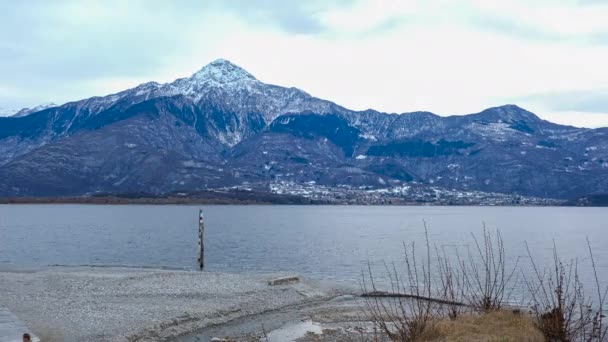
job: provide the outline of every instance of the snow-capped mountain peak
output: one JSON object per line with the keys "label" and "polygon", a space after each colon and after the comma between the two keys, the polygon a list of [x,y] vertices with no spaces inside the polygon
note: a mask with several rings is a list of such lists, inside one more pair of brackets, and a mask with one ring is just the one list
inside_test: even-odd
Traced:
{"label": "snow-capped mountain peak", "polygon": [[218,59],[208,64],[190,77],[182,78],[178,79],[171,83],[167,83],[152,91],[153,97],[179,95],[183,95],[197,102],[209,94],[217,91],[234,96],[238,93],[245,94],[256,93],[260,93],[264,87],[264,83],[260,82],[252,75],[242,68],[224,59]]}
{"label": "snow-capped mountain peak", "polygon": [[223,84],[238,82],[257,81],[255,77],[242,68],[224,59],[218,59],[203,67],[203,68],[191,76],[190,79],[194,81],[211,81]]}

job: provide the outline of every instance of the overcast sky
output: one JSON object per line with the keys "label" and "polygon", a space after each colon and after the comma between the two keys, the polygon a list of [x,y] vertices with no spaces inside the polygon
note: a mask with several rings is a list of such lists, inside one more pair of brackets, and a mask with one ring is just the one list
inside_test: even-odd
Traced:
{"label": "overcast sky", "polygon": [[296,1],[271,0],[187,1],[112,1],[24,1],[0,0],[0,108],[20,108],[47,102],[61,103],[116,92],[149,81],[168,82],[191,74],[216,58],[225,58],[241,66],[264,82],[300,88],[314,95],[356,110],[371,108],[398,113],[427,109],[441,115],[473,113],[491,106],[515,103],[555,122],[590,127],[608,126],[608,0],[476,0]]}

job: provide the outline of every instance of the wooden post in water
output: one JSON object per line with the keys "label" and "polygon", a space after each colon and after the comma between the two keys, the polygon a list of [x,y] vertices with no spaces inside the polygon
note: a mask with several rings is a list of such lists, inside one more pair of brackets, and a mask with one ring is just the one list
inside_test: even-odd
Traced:
{"label": "wooden post in water", "polygon": [[204,269],[204,227],[203,212],[201,208],[199,211],[199,252],[198,259],[199,267],[201,271]]}

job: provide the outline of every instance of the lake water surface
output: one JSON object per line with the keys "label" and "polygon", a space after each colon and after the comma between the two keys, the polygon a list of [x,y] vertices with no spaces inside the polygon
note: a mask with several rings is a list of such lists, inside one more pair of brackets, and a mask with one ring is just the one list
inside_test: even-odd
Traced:
{"label": "lake water surface", "polygon": [[[376,266],[383,263],[403,260],[403,242],[417,241],[420,247],[424,239],[424,221],[427,226],[432,244],[445,248],[465,248],[472,243],[471,233],[480,234],[484,223],[490,231],[500,229],[510,261],[525,255],[524,242],[528,242],[534,255],[544,262],[549,260],[554,240],[563,259],[577,258],[583,263],[589,261],[585,238],[590,237],[602,283],[608,283],[608,208],[546,207],[454,207],[293,206],[204,206],[207,269],[211,271],[240,272],[294,272],[321,279],[357,285],[368,260]],[[196,265],[199,206],[27,205],[0,205],[0,266],[21,267],[56,265],[119,265],[194,269]]]}

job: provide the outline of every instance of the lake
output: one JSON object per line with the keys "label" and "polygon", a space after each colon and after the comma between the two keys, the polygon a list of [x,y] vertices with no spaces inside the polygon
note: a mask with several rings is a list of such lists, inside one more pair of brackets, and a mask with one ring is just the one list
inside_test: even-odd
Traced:
{"label": "lake", "polygon": [[[403,258],[403,242],[417,241],[419,251],[424,240],[424,221],[428,228],[431,244],[446,248],[465,248],[472,243],[471,233],[481,235],[483,223],[491,231],[499,229],[503,237],[508,259],[512,261],[525,255],[524,241],[528,242],[534,255],[543,263],[549,262],[554,241],[563,259],[579,258],[581,263],[589,263],[586,238],[590,238],[602,283],[608,284],[608,208],[550,207],[529,207],[339,206],[253,206],[204,206],[206,256],[207,270],[227,272],[295,272],[314,278],[358,286],[362,271],[370,261],[380,274],[383,262],[400,262]],[[0,267],[35,267],[51,265],[115,265],[195,269],[196,265],[199,206],[93,205],[0,205]],[[581,267],[586,281],[591,278],[587,268]]]}

